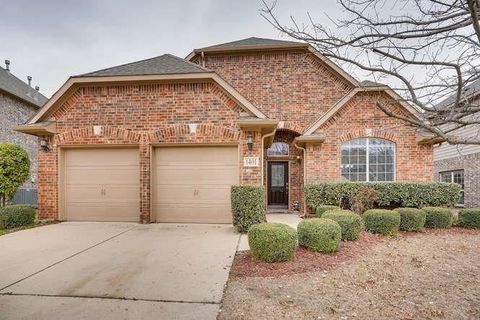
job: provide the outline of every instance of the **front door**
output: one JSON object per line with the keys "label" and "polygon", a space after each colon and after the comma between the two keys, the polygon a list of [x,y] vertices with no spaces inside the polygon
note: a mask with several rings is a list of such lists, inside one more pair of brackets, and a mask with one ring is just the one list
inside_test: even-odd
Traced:
{"label": "front door", "polygon": [[281,162],[268,162],[268,187],[268,205],[279,206],[288,206],[288,161],[283,161]]}

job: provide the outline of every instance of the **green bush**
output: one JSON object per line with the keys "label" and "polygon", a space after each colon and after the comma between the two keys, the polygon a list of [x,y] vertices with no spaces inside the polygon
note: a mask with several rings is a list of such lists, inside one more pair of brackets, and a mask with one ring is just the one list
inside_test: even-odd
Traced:
{"label": "green bush", "polygon": [[351,211],[347,210],[337,209],[339,210],[330,210],[326,212],[322,218],[334,220],[340,225],[341,229],[342,240],[351,241],[359,239],[362,228],[362,220],[361,216]]}
{"label": "green bush", "polygon": [[339,224],[333,220],[321,218],[313,218],[311,219],[305,219],[300,222],[297,227],[299,244],[311,251],[328,253],[337,251],[341,237],[341,228]]}
{"label": "green bush", "polygon": [[8,143],[0,143],[0,207],[5,205],[8,198],[14,195],[17,190],[29,177],[30,165],[28,154],[24,149],[17,145]]}
{"label": "green bush", "polygon": [[248,232],[248,240],[252,256],[256,260],[268,262],[275,262],[288,261],[293,259],[297,242],[297,233],[294,228],[284,224],[278,223],[259,223],[251,226]]}
{"label": "green bush", "polygon": [[309,207],[316,208],[322,205],[330,205],[341,206],[350,208],[357,198],[361,197],[361,192],[362,188],[367,187],[371,188],[378,192],[374,202],[374,206],[379,207],[408,207],[421,208],[425,206],[445,206],[447,207],[455,205],[460,196],[460,186],[455,183],[446,183],[440,182],[436,183],[418,182],[338,182],[334,183],[324,183],[306,186],[305,191],[306,202]]}
{"label": "green bush", "polygon": [[331,210],[340,209],[340,207],[331,205],[323,205],[316,207],[315,212],[316,213],[316,217],[321,218],[323,214],[327,211]]}
{"label": "green bush", "polygon": [[366,211],[363,215],[364,222],[366,230],[373,233],[378,233],[386,235],[396,235],[399,229],[400,223],[401,222],[400,213],[395,211],[390,210],[378,209],[372,209]]}
{"label": "green bush", "polygon": [[263,186],[231,186],[231,205],[233,216],[233,224],[237,232],[246,233],[252,225],[264,222],[266,221],[265,210],[265,190]]}
{"label": "green bush", "polygon": [[464,209],[459,212],[458,217],[458,225],[462,227],[471,228],[480,228],[480,208],[472,208],[470,209]]}
{"label": "green bush", "polygon": [[0,229],[6,229],[18,227],[33,224],[35,220],[36,214],[36,210],[32,206],[24,205],[11,205],[0,208]]}
{"label": "green bush", "polygon": [[399,212],[401,217],[400,227],[399,229],[403,231],[415,231],[419,232],[424,230],[425,223],[426,219],[426,213],[420,209],[412,208],[398,208],[394,210]]}
{"label": "green bush", "polygon": [[454,217],[452,212],[450,209],[438,207],[425,207],[421,209],[426,213],[426,218],[425,227],[432,228],[449,228],[452,226]]}

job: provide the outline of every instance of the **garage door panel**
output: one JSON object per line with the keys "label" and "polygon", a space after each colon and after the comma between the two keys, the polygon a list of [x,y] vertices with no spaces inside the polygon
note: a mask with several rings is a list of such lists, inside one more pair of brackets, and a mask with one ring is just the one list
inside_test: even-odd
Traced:
{"label": "garage door panel", "polygon": [[68,175],[67,185],[99,184],[132,184],[134,179],[138,176],[138,163],[136,168],[132,168],[132,166],[123,166],[115,168],[99,168],[71,166],[66,168],[69,174]]}
{"label": "garage door panel", "polygon": [[139,221],[139,170],[139,155],[137,149],[127,148],[84,148],[82,149],[65,149],[64,154],[64,207],[66,219],[80,221]]}
{"label": "garage door panel", "polygon": [[[195,163],[200,164],[212,164],[230,162],[236,162],[238,158],[238,152],[232,152],[233,147],[203,146],[201,147],[187,147],[165,148],[158,148],[156,154],[156,159],[164,165],[175,164],[192,165],[192,159],[195,159]],[[214,154],[215,158],[212,158],[212,154]],[[160,149],[164,151],[160,152],[159,153]],[[234,147],[236,151],[236,147]]]}
{"label": "garage door panel", "polygon": [[180,197],[183,199],[182,202],[195,201],[201,202],[204,201],[208,201],[212,203],[218,203],[216,202],[225,203],[229,203],[230,195],[230,190],[231,184],[222,184],[224,185],[208,186],[200,186],[196,187],[178,185],[168,186],[157,186],[157,198],[158,202],[162,203],[169,202],[174,202],[173,199]]}
{"label": "garage door panel", "polygon": [[227,147],[210,146],[206,147],[179,147],[157,148],[154,153],[153,176],[153,198],[152,209],[157,222],[179,222],[218,223],[228,223],[232,222],[230,203],[230,190],[231,186],[238,183],[238,147]]}
{"label": "garage door panel", "polygon": [[157,212],[162,212],[161,218],[157,220],[164,222],[196,223],[232,223],[232,217],[225,215],[225,206],[219,206],[192,204],[189,205],[185,204],[180,205],[176,204],[164,204],[160,205],[155,205],[153,209]]}
{"label": "garage door panel", "polygon": [[194,184],[211,185],[234,184],[238,180],[237,173],[237,166],[231,166],[229,167],[224,167],[216,169],[214,168],[207,169],[201,168],[196,169],[194,168],[185,170],[185,169],[174,167],[167,168],[163,167],[157,167],[156,173],[161,178],[158,183],[161,185],[190,185]]}

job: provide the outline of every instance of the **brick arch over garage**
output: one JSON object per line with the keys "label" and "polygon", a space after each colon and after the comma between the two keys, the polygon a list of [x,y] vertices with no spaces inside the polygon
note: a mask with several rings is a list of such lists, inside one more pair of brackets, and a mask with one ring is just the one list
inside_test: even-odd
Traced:
{"label": "brick arch over garage", "polygon": [[56,144],[66,144],[73,143],[77,144],[102,143],[135,143],[137,144],[141,142],[142,136],[140,133],[135,132],[116,127],[106,126],[98,126],[98,132],[95,132],[94,126],[89,126],[83,128],[67,131],[57,135],[54,140]]}

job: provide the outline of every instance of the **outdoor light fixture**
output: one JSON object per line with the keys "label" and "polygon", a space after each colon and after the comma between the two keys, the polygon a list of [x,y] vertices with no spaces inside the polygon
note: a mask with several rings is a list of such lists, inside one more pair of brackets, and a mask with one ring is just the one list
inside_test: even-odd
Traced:
{"label": "outdoor light fixture", "polygon": [[253,148],[253,137],[250,133],[247,137],[247,142],[248,150],[250,150],[250,152]]}
{"label": "outdoor light fixture", "polygon": [[295,211],[299,211],[300,209],[300,204],[298,200],[294,200],[293,203],[293,210]]}
{"label": "outdoor light fixture", "polygon": [[43,137],[41,138],[40,139],[40,145],[42,149],[44,152],[48,152],[49,151],[48,140],[47,138]]}

